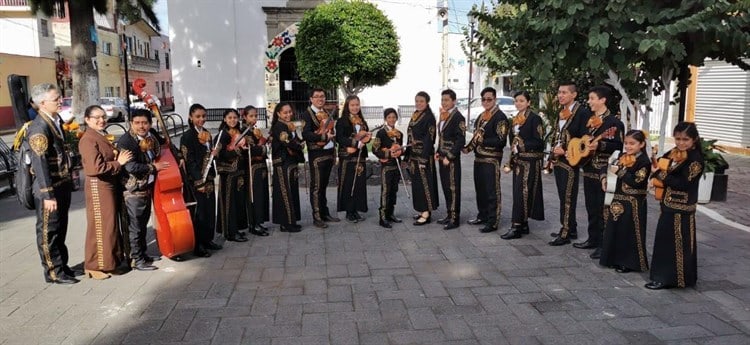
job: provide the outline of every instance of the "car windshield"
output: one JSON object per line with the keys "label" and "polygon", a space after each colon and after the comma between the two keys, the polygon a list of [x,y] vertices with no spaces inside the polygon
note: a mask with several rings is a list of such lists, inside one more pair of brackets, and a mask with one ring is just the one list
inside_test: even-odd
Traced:
{"label": "car windshield", "polygon": [[100,99],[100,104],[103,105],[110,105],[114,103],[113,100],[109,99]]}
{"label": "car windshield", "polygon": [[497,99],[497,104],[500,105],[514,105],[514,102],[512,98],[507,98],[503,97]]}
{"label": "car windshield", "polygon": [[70,98],[64,98],[62,102],[62,105],[65,106],[71,106],[72,102],[72,99]]}

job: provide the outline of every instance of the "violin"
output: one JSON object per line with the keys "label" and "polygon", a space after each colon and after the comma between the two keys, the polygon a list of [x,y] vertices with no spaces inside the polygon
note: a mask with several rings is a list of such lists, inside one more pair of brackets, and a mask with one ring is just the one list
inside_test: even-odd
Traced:
{"label": "violin", "polygon": [[261,146],[266,144],[270,138],[270,135],[269,138],[264,137],[262,131],[258,128],[254,128],[252,132],[252,134],[256,141],[257,145]]}
{"label": "violin", "polygon": [[167,145],[161,145],[160,153],[156,161],[169,163],[165,169],[159,171],[156,178],[153,199],[153,204],[158,245],[160,252],[167,257],[171,258],[193,250],[195,246],[195,242],[192,219],[183,195],[183,182],[188,174],[178,164],[176,160],[177,155],[170,144],[171,140],[158,106],[155,102],[153,97],[144,90],[147,82],[140,78],[133,81],[132,85],[133,89],[150,109],[158,122]]}
{"label": "violin", "polygon": [[227,146],[227,150],[232,151],[236,150],[238,148],[244,148],[245,146],[244,141],[243,143],[241,134],[242,135],[239,130],[235,128],[232,128],[228,130],[228,134],[230,135],[230,141],[228,145]]}
{"label": "violin", "polygon": [[320,124],[319,128],[316,132],[317,134],[322,135],[329,133],[333,133],[335,122],[329,115],[326,111],[320,111],[315,114],[316,118]]}

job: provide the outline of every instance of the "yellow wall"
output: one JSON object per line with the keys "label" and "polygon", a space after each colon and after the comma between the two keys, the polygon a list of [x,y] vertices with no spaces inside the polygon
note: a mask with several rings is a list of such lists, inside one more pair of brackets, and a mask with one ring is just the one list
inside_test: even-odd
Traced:
{"label": "yellow wall", "polygon": [[28,77],[28,85],[29,91],[35,85],[41,83],[51,83],[56,85],[55,70],[55,63],[54,59],[4,54],[0,52],[0,107],[11,106],[10,95],[8,89],[7,79],[9,74],[15,74]]}
{"label": "yellow wall", "polygon": [[[124,97],[125,90],[123,88],[123,82],[124,74],[121,74],[119,52],[120,48],[118,35],[112,32],[102,30],[98,30],[99,42],[97,50],[97,56],[99,83],[100,97],[105,97],[105,87],[112,87],[116,90],[120,86],[120,93],[119,97]],[[103,42],[111,42],[111,55],[104,54],[103,49]]]}

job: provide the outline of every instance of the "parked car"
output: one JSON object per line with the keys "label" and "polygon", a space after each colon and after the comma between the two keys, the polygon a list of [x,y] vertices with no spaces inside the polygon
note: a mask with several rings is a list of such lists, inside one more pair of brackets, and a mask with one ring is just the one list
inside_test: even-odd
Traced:
{"label": "parked car", "polygon": [[66,97],[62,99],[61,111],[59,113],[60,116],[64,122],[68,122],[73,116],[72,109],[72,98],[70,97]]}
{"label": "parked car", "polygon": [[[517,112],[514,103],[514,98],[507,96],[497,96],[496,103],[501,111],[508,117],[514,116]],[[477,119],[475,118],[484,111],[484,109],[481,104],[481,98],[477,98],[471,101],[470,108],[470,113],[473,124],[473,119]],[[464,111],[464,116],[468,115]]]}
{"label": "parked car", "polygon": [[124,99],[115,97],[101,97],[99,103],[105,111],[108,121],[115,121],[119,122],[123,121],[128,113],[127,107]]}

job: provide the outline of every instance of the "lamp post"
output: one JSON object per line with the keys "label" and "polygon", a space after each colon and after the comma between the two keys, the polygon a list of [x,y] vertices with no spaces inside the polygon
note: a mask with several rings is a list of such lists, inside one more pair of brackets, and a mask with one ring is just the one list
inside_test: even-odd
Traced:
{"label": "lamp post", "polygon": [[467,118],[467,123],[471,123],[471,105],[473,97],[473,46],[474,30],[476,23],[476,19],[470,11],[468,15],[468,19],[470,26],[470,45],[469,64],[469,82],[468,97]]}

